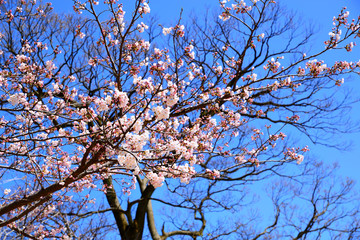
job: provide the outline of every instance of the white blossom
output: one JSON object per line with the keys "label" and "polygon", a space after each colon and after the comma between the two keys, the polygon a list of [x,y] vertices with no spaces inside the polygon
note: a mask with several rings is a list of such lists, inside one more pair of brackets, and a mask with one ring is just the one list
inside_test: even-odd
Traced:
{"label": "white blossom", "polygon": [[170,115],[170,108],[168,107],[164,109],[162,106],[158,106],[153,108],[153,113],[154,111],[157,120],[168,119]]}

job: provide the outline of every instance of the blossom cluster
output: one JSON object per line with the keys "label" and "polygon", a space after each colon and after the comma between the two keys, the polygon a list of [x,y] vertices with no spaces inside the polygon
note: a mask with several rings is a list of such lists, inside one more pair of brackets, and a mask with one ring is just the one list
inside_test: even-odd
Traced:
{"label": "blossom cluster", "polygon": [[[127,16],[120,3],[116,8],[112,1],[108,1],[110,18],[101,22],[95,10],[99,1],[88,1],[84,4],[76,2],[74,8],[77,13],[86,12],[93,16],[99,28],[97,33],[92,35],[90,28],[76,24],[73,30],[74,35],[71,41],[75,49],[55,46],[52,41],[22,39],[19,53],[1,52],[5,60],[0,72],[0,95],[2,116],[0,120],[0,162],[6,171],[4,178],[11,178],[15,172],[27,176],[19,180],[23,185],[16,188],[11,183],[4,186],[1,206],[12,206],[13,199],[35,199],[34,202],[45,200],[44,196],[54,196],[54,202],[75,201],[68,195],[101,188],[105,193],[108,186],[98,187],[104,180],[113,177],[128,183],[121,191],[129,194],[134,187],[128,182],[136,178],[147,179],[147,184],[160,188],[168,178],[170,182],[189,184],[193,179],[200,177],[210,180],[231,177],[233,169],[250,167],[255,173],[259,167],[274,163],[302,162],[307,148],[283,147],[286,134],[269,126],[262,126],[265,121],[301,128],[310,122],[303,114],[314,108],[312,101],[303,98],[309,86],[314,85],[313,80],[330,79],[340,86],[343,82],[341,75],[357,71],[360,67],[360,62],[337,61],[331,66],[313,56],[300,55],[298,62],[288,65],[283,56],[267,56],[258,66],[255,60],[247,66],[247,55],[239,54],[230,40],[205,51],[199,40],[187,38],[192,33],[182,24],[160,29],[169,41],[170,48],[151,41],[143,33],[152,26],[146,22],[145,14],[150,14],[150,5],[145,1],[139,1],[131,21],[126,21]],[[356,32],[360,29],[358,23],[348,24],[349,12],[343,11],[335,20],[325,51],[336,47],[351,36],[343,28]],[[255,8],[265,1],[252,0],[249,6],[242,0],[228,6],[225,0],[219,4],[223,11],[219,17],[224,21],[231,18],[246,25],[241,19],[251,15]],[[254,30],[244,47],[244,54],[250,51],[256,52],[270,35]],[[51,204],[36,209],[31,217],[40,216],[44,219],[56,212],[56,205]],[[65,229],[59,228],[54,233],[39,227],[30,230],[39,239],[48,236],[59,236]],[[9,11],[1,13],[9,23],[25,12],[18,8],[16,15]],[[15,219],[25,205],[8,210],[9,219]],[[351,42],[344,47],[349,52],[356,46]],[[69,66],[73,59],[64,59],[74,57],[76,64]],[[316,91],[329,86],[323,83]],[[43,16],[39,9],[36,16]]]}

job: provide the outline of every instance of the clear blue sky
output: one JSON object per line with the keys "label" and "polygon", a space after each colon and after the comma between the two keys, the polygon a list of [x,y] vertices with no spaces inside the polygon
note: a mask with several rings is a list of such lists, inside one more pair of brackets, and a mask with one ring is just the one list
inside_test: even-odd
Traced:
{"label": "clear blue sky", "polygon": [[[289,0],[280,2],[286,2],[286,3],[290,9],[297,11],[305,19],[312,21],[319,26],[319,31],[316,38],[321,43],[326,38],[328,33],[332,26],[332,17],[337,15],[342,7],[346,6],[348,11],[350,11],[350,18],[355,18],[360,15],[360,1],[356,0],[303,0],[301,1]],[[348,151],[339,151],[335,149],[331,149],[320,146],[315,146],[311,147],[313,153],[319,156],[324,161],[330,160],[333,161],[339,161],[341,168],[340,174],[344,176],[349,176],[357,181],[358,188],[360,188],[360,176],[359,172],[360,164],[360,133],[353,133],[355,134],[340,135],[339,140],[347,139],[352,142],[352,148]],[[360,98],[360,76],[353,76],[355,77],[345,84],[344,87],[352,88],[354,93]],[[348,61],[356,61],[360,59],[360,38],[357,41],[357,46],[353,51]],[[352,114],[354,118],[360,120],[360,103],[358,103],[353,106]],[[343,58],[346,56],[329,56],[329,62],[336,60],[336,58]]]}
{"label": "clear blue sky", "polygon": [[[360,15],[360,0],[308,0],[278,0],[278,2],[285,6],[290,10],[296,11],[303,20],[312,22],[319,28],[315,38],[319,44],[321,49],[323,41],[328,38],[328,33],[332,26],[332,18],[337,15],[342,7],[347,6],[352,18]],[[201,15],[208,9],[212,9],[218,6],[218,0],[150,0],[151,14],[156,14],[159,18],[160,22],[169,24],[177,22],[181,8],[183,8],[183,15],[184,17],[191,13]],[[341,174],[356,179],[360,184],[360,174],[357,173],[360,166],[360,133],[355,133],[346,135],[339,136],[340,139],[346,139],[353,142],[352,148],[346,152],[327,148],[320,146],[311,146],[311,152],[325,161],[339,161],[341,166]],[[72,12],[72,0],[66,0],[62,1],[58,0],[53,0],[53,5],[56,10],[68,12]],[[344,87],[352,88],[354,93],[357,93],[360,99],[360,76],[356,76],[350,82],[346,82]],[[351,55],[347,60],[352,61],[360,60],[360,41],[358,41],[358,46],[355,47]],[[360,119],[360,103],[354,105],[353,114],[354,118]],[[338,57],[330,54],[328,58],[323,60],[331,62],[335,61]],[[127,5],[130,1],[124,1]],[[314,51],[317,46],[313,46]],[[345,58],[343,56],[338,58]]]}
{"label": "clear blue sky", "polygon": [[[303,20],[312,22],[318,29],[315,38],[319,43],[319,48],[323,48],[323,42],[328,38],[328,34],[332,27],[332,18],[338,15],[342,7],[346,6],[348,11],[350,11],[350,19],[360,15],[360,0],[300,0],[278,0],[277,2],[298,14]],[[340,175],[347,176],[357,180],[360,189],[360,174],[358,173],[360,166],[360,133],[355,133],[338,136],[342,140],[346,139],[352,142],[352,148],[348,151],[341,151],[320,146],[310,146],[311,152],[315,157],[317,156],[324,161],[339,161],[341,168]],[[217,7],[219,0],[175,0],[171,1],[165,0],[154,0],[149,2],[153,13],[159,14],[160,20],[177,21],[181,7],[183,10],[183,16],[190,13],[201,14],[209,7]],[[354,93],[358,93],[358,98],[360,98],[360,76],[356,76],[351,81],[346,83],[344,87],[354,88]],[[358,45],[347,59],[349,61],[356,61],[360,59],[360,40],[359,38]],[[353,114],[355,118],[360,120],[360,103],[354,105]],[[337,56],[331,56],[323,60],[331,62],[336,61]],[[315,51],[316,45],[313,49]],[[344,58],[343,56],[338,58]]]}
{"label": "clear blue sky", "polygon": [[[332,27],[332,18],[338,14],[343,6],[347,6],[350,13],[350,17],[352,18],[360,15],[360,0],[300,0],[276,0],[291,10],[295,11],[302,17],[304,21],[309,20],[319,28],[315,38],[319,44],[318,46],[313,46],[313,50],[324,47],[323,42],[328,38],[328,34]],[[353,147],[347,151],[341,151],[320,146],[310,146],[312,156],[327,162],[338,161],[341,167],[340,174],[343,176],[348,176],[357,181],[357,188],[360,189],[360,176],[359,172],[360,164],[360,133],[352,133],[354,134],[340,135],[333,141],[344,140],[352,141]],[[151,0],[149,4],[151,8],[151,14],[155,14],[159,17],[159,21],[169,26],[173,23],[177,22],[181,8],[184,8],[183,15],[184,17],[191,13],[201,15],[209,8],[215,8],[218,4],[218,0]],[[72,0],[54,0],[53,3],[55,10],[70,12],[72,8]],[[358,95],[356,97],[360,98],[360,76],[355,76],[352,80],[345,82],[344,87],[352,88],[354,93]],[[352,53],[346,60],[351,61],[356,61],[360,59],[360,38],[357,47],[355,47]],[[355,104],[352,112],[354,119],[360,120],[360,103]],[[344,59],[345,56],[330,55],[324,60],[331,63],[339,59]],[[124,1],[125,4],[134,1]]]}
{"label": "clear blue sky", "polygon": [[[285,6],[290,10],[296,11],[303,20],[312,22],[319,28],[315,38],[319,43],[319,47],[323,48],[322,42],[328,38],[328,33],[332,26],[332,18],[337,15],[342,7],[346,6],[350,12],[350,17],[360,16],[360,0],[303,0],[299,1],[293,0],[278,0],[278,2]],[[339,136],[340,139],[346,139],[352,142],[352,148],[347,151],[340,151],[319,146],[310,146],[312,154],[314,154],[325,161],[339,161],[341,168],[341,174],[356,179],[360,184],[360,174],[357,173],[360,166],[360,133],[355,133]],[[190,14],[202,15],[207,9],[216,8],[219,0],[153,0],[149,4],[151,8],[151,14],[156,14],[159,18],[159,22],[172,23],[177,22],[181,8],[183,8],[183,16]],[[72,0],[53,0],[53,5],[56,11],[72,12]],[[344,86],[352,88],[354,93],[357,93],[360,99],[360,76],[356,76],[351,82],[346,82]],[[358,45],[353,51],[348,61],[355,61],[360,59],[360,41],[358,41]],[[354,118],[360,119],[360,103],[354,105],[353,114]],[[330,62],[335,61],[337,56],[329,56],[326,60]],[[127,5],[129,1],[124,1]]]}

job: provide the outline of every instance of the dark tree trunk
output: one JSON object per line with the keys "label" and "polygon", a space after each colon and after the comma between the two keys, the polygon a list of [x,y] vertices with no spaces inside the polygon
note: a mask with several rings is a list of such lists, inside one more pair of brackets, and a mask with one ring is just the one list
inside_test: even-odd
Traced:
{"label": "dark tree trunk", "polygon": [[[138,203],[133,205],[129,205],[127,210],[122,209],[114,188],[112,181],[112,177],[103,180],[106,190],[106,197],[109,204],[112,209],[112,212],[114,217],[121,236],[121,240],[141,240],[143,233],[147,208],[148,203],[151,196],[155,189],[152,185],[148,184],[142,193],[142,197]],[[135,207],[133,206],[137,206],[135,219],[132,219],[131,214],[131,207]]]}

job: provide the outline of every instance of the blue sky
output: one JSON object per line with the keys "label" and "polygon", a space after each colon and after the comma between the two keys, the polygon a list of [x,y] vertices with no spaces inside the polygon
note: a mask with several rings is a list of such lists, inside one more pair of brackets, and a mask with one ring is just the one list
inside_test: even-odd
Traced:
{"label": "blue sky", "polygon": [[[328,33],[332,26],[332,17],[337,15],[342,7],[346,6],[348,11],[350,11],[350,18],[355,18],[360,15],[360,1],[356,0],[351,0],[347,1],[341,0],[311,0],[291,1],[286,1],[289,8],[297,11],[300,15],[316,24],[320,28],[315,38],[319,40],[320,44],[326,39]],[[349,134],[339,135],[338,139],[351,141],[353,146],[347,151],[340,151],[333,149],[320,146],[312,146],[311,149],[313,154],[319,156],[324,161],[339,161],[341,168],[340,174],[344,176],[348,176],[356,180],[358,184],[357,188],[360,188],[360,176],[359,172],[360,162],[360,133]],[[331,62],[340,58],[345,58],[349,61],[356,61],[360,59],[360,42],[358,38],[357,42],[357,46],[349,56],[344,55],[342,56],[329,56],[327,60]],[[351,88],[358,98],[360,98],[360,76],[355,76],[343,85],[344,87]],[[360,120],[360,103],[358,103],[353,106],[352,114],[355,120]]]}
{"label": "blue sky", "polygon": [[[346,6],[348,11],[350,11],[350,19],[360,15],[360,1],[356,0],[304,0],[300,1],[290,0],[278,0],[278,2],[290,10],[296,12],[303,21],[308,21],[312,23],[316,26],[317,30],[314,40],[320,44],[311,47],[314,50],[323,48],[323,43],[328,37],[328,33],[331,29],[332,25],[332,18],[338,14],[342,7]],[[348,176],[356,180],[360,183],[360,176],[357,171],[360,165],[360,133],[339,135],[333,141],[342,140],[352,141],[352,147],[346,151],[341,151],[321,146],[310,146],[311,153],[314,157],[319,158],[326,162],[331,161],[339,161],[341,168],[340,174],[344,176]],[[216,8],[218,4],[218,0],[150,0],[151,14],[159,17],[159,22],[170,25],[178,21],[181,8],[183,8],[183,18],[190,14],[203,15],[206,10]],[[339,56],[330,53],[324,60],[330,63],[340,59],[345,59],[349,61],[356,61],[360,59],[360,40],[358,40],[358,46],[354,48],[353,52],[349,55]],[[72,0],[54,0],[53,5],[56,11],[72,12]],[[343,87],[353,89],[353,92],[358,95],[357,98],[360,98],[360,76],[355,76],[345,83]],[[360,120],[360,102],[353,106],[352,114],[355,120]],[[128,0],[123,3],[129,4]]]}
{"label": "blue sky", "polygon": [[[315,39],[318,44],[312,46],[313,50],[324,48],[323,42],[328,38],[328,34],[332,27],[332,18],[338,14],[343,6],[347,6],[350,13],[351,18],[360,15],[360,0],[303,0],[299,1],[291,0],[277,0],[282,4],[299,15],[303,21],[311,21],[317,28]],[[338,161],[340,165],[340,174],[355,179],[358,183],[356,188],[360,189],[360,176],[359,172],[360,162],[360,132],[343,135],[339,135],[334,139],[334,143],[340,140],[347,140],[352,142],[352,148],[346,151],[341,151],[321,146],[310,145],[310,148],[312,157],[319,159],[325,162],[331,162]],[[217,7],[219,1],[215,0],[150,0],[151,14],[155,14],[159,17],[159,21],[166,27],[178,21],[181,7],[183,10],[183,18],[191,13],[199,15],[203,15],[206,9]],[[322,59],[330,63],[340,59],[344,59],[350,61],[356,61],[360,59],[360,39],[358,39],[358,45],[350,55],[346,54],[339,56],[330,53],[327,57]],[[360,76],[353,76],[353,78],[345,82],[344,87],[352,89],[356,97],[360,99]],[[56,11],[62,11],[71,12],[72,0],[56,0],[52,2]],[[360,120],[360,102],[353,106],[352,114],[355,120]],[[302,136],[300,141],[308,141]],[[134,2],[124,0],[124,2]]]}
{"label": "blue sky", "polygon": [[[344,1],[346,0],[304,0],[300,1],[290,0],[277,0],[280,4],[297,13],[302,20],[311,22],[317,27],[317,31],[314,40],[319,43],[318,49],[323,48],[323,42],[328,38],[328,34],[332,27],[332,18],[338,15],[342,7],[346,6],[348,11],[350,11],[350,19],[360,15],[360,1],[356,0]],[[339,135],[337,139],[346,140],[353,143],[350,150],[346,151],[341,151],[321,146],[310,146],[312,156],[320,159],[326,162],[331,161],[339,161],[340,167],[340,174],[344,176],[348,176],[356,180],[360,185],[360,175],[358,172],[360,165],[360,133],[352,133],[354,134]],[[202,14],[207,9],[217,7],[219,1],[215,0],[175,0],[173,1],[161,0],[150,1],[150,5],[153,14],[156,13],[162,21],[176,22],[182,7],[183,9],[183,15],[192,14]],[[349,56],[347,53],[340,57],[334,56],[331,53],[329,57],[322,59],[331,63],[340,58],[344,58],[350,61],[356,61],[360,59],[360,40],[358,40],[358,45]],[[343,85],[347,88],[352,88],[354,93],[358,93],[358,98],[360,98],[360,76],[353,76],[355,77]],[[352,113],[355,118],[360,120],[360,102],[354,106]],[[312,46],[313,50],[316,50],[317,46]]]}

